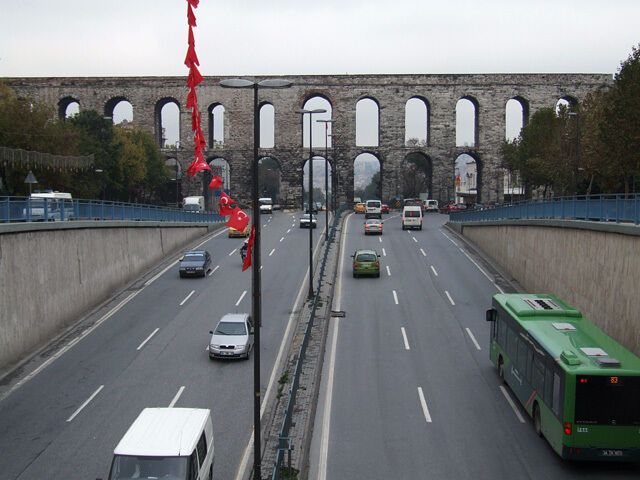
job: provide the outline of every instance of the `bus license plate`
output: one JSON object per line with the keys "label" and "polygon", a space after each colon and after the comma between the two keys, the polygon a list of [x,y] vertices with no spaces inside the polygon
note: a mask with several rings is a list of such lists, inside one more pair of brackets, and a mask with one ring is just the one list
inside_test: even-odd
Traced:
{"label": "bus license plate", "polygon": [[603,456],[610,457],[619,457],[623,456],[623,450],[618,450],[606,449],[601,451],[601,455]]}

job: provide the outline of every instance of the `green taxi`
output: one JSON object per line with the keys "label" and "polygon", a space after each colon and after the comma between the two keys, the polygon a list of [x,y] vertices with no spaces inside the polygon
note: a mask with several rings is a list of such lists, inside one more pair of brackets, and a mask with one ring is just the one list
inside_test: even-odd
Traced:
{"label": "green taxi", "polygon": [[358,250],[352,255],[353,261],[352,265],[353,269],[353,278],[363,275],[372,275],[376,277],[380,277],[380,263],[379,259],[380,255],[374,250],[368,249],[361,249],[363,250]]}

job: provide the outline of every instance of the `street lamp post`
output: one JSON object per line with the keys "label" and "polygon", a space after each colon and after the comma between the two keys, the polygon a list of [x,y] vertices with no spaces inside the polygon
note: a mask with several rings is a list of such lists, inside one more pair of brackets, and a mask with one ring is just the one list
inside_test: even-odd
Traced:
{"label": "street lamp post", "polygon": [[252,317],[254,325],[254,465],[253,476],[254,480],[261,480],[261,418],[260,414],[261,404],[260,371],[260,339],[261,317],[261,279],[260,275],[261,261],[260,222],[258,168],[258,157],[260,125],[258,103],[258,89],[263,88],[287,88],[292,86],[292,82],[285,79],[267,79],[259,82],[243,79],[226,79],[220,81],[220,86],[226,88],[253,88],[254,98],[253,106],[254,136],[252,174],[252,202],[254,237],[252,264]]}
{"label": "street lamp post", "polygon": [[[329,208],[328,185],[328,140],[329,136],[328,129],[329,124],[333,123],[335,121],[331,119],[320,119],[316,122],[324,123],[325,127],[325,241],[328,241],[328,212]],[[333,184],[332,187],[333,190]]]}
{"label": "street lamp post", "polygon": [[313,114],[322,113],[326,113],[326,109],[320,109],[308,110],[302,109],[297,112],[303,115],[309,114],[309,185],[308,208],[310,217],[309,230],[309,284],[308,297],[310,300],[314,296],[312,280],[313,280],[313,198],[313,160],[312,133],[313,125],[312,120]]}
{"label": "street lamp post", "polygon": [[578,184],[578,177],[580,158],[580,131],[579,112],[568,112],[568,116],[573,116],[576,120],[576,152],[574,156],[573,175],[573,184],[574,196],[578,195],[577,194]]}

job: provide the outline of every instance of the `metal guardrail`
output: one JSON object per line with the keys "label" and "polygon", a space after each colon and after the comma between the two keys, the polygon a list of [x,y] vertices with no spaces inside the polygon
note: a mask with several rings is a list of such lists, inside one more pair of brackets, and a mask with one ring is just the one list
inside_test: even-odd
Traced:
{"label": "metal guardrail", "polygon": [[[304,336],[297,359],[292,382],[289,391],[289,397],[279,437],[279,444],[276,459],[272,476],[272,480],[281,480],[285,453],[289,453],[289,464],[291,459],[290,455],[291,447],[289,434],[299,386],[300,377],[305,359],[311,331],[314,326],[314,322],[318,305],[321,300],[320,295],[316,294],[314,298],[310,318],[305,330]],[[330,229],[328,241],[322,259],[317,281],[315,293],[319,292],[323,277],[324,279],[329,249],[329,245],[335,241],[336,228],[343,213],[348,210],[347,206],[343,203],[335,213]]]}
{"label": "metal guardrail", "polygon": [[224,217],[213,213],[202,213],[173,208],[168,208],[151,205],[95,200],[82,200],[18,197],[0,197],[0,222],[66,221],[85,220],[105,220],[188,222],[198,223],[224,221]]}
{"label": "metal guardrail", "polygon": [[557,219],[580,220],[640,224],[640,194],[612,194],[610,195],[599,195],[564,197],[558,197],[542,200],[521,202],[479,210],[452,212],[450,216],[451,221],[457,222],[502,220],[515,219]]}

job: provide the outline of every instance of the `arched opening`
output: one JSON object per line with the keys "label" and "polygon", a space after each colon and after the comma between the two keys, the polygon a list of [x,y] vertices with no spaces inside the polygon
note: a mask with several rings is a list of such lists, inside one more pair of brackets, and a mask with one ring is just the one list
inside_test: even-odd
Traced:
{"label": "arched opening", "polygon": [[356,146],[373,147],[379,146],[379,105],[373,98],[363,98],[356,103]]}
{"label": "arched opening", "polygon": [[225,109],[223,105],[217,103],[209,106],[208,111],[208,134],[209,138],[208,140],[209,148],[213,148],[224,145],[224,123]]}
{"label": "arched opening", "polygon": [[412,152],[405,156],[402,163],[398,179],[396,179],[396,199],[400,196],[403,198],[432,198],[432,190],[433,172],[432,161],[430,157],[420,152]]}
{"label": "arched opening", "polygon": [[429,145],[429,108],[426,100],[419,97],[413,97],[406,102],[405,109],[405,146],[414,147],[425,147]]}
{"label": "arched opening", "polygon": [[273,157],[262,157],[259,161],[258,168],[260,196],[263,197],[270,197],[275,203],[280,204],[281,202],[280,194],[281,186],[281,166],[277,159]]}
{"label": "arched opening", "polygon": [[114,124],[129,123],[133,122],[133,108],[131,103],[124,97],[113,97],[105,103],[104,116],[111,119]]}
{"label": "arched opening", "polygon": [[155,126],[156,140],[160,148],[174,148],[178,146],[180,141],[180,109],[178,101],[173,98],[164,98],[157,102],[155,106]]}
{"label": "arched opening", "polygon": [[578,101],[574,96],[565,95],[559,99],[556,103],[556,114],[560,115],[562,111],[569,112],[577,112],[578,108]]}
{"label": "arched opening", "polygon": [[162,199],[167,203],[179,206],[181,201],[181,191],[182,167],[176,158],[169,157],[165,162],[166,169],[169,175],[163,192],[162,193]]}
{"label": "arched opening", "polygon": [[[326,165],[327,173],[325,177],[325,158],[321,156],[313,156],[313,200],[318,210],[326,208],[327,200],[332,198],[332,182],[333,172],[330,160]],[[307,159],[303,165],[303,209],[306,209],[309,196],[309,160]],[[325,191],[325,187],[328,187],[328,191]],[[327,178],[327,182],[325,185],[325,178]]]}
{"label": "arched opening", "polygon": [[454,161],[455,199],[456,203],[463,203],[469,205],[481,202],[482,172],[482,165],[475,156],[465,153],[458,156]]}
{"label": "arched opening", "polygon": [[208,161],[209,165],[211,168],[210,176],[220,176],[223,180],[223,190],[229,191],[231,187],[230,178],[230,166],[228,162],[223,158],[219,157],[209,158]]}
{"label": "arched opening", "polygon": [[354,199],[359,198],[363,201],[371,199],[376,199],[381,200],[382,191],[381,166],[379,159],[374,155],[370,153],[362,153],[355,158],[354,163],[354,182],[353,187],[354,195]]}
{"label": "arched opening", "polygon": [[[330,149],[331,146],[331,136],[327,139],[325,135],[325,128],[323,123],[316,120],[328,120],[332,118],[332,106],[328,99],[321,96],[314,96],[304,101],[303,110],[308,110],[325,109],[325,113],[312,114],[312,134],[313,148],[325,148],[325,141]],[[301,115],[303,135],[303,148],[309,148],[309,114]],[[331,127],[329,127],[329,135],[331,132]]]}
{"label": "arched opening", "polygon": [[65,97],[58,102],[58,118],[63,121],[78,114],[80,109],[79,101],[72,97]]}
{"label": "arched opening", "polygon": [[275,110],[273,105],[269,103],[265,103],[260,108],[259,114],[260,124],[260,148],[274,148],[275,144]]}
{"label": "arched opening", "polygon": [[466,96],[457,101],[456,107],[456,146],[461,147],[476,147],[478,136],[478,102],[472,97]]}
{"label": "arched opening", "polygon": [[505,139],[510,142],[519,137],[522,129],[527,124],[528,120],[529,110],[527,101],[521,97],[513,97],[507,101],[505,108]]}

